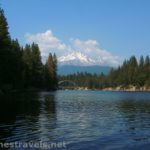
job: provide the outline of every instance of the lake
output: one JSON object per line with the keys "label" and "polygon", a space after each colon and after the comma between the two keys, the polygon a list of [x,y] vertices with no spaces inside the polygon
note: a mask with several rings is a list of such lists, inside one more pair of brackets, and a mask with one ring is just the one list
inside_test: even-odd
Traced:
{"label": "lake", "polygon": [[[150,150],[150,93],[146,92],[125,92],[87,91],[77,91],[71,90],[69,91],[43,92],[31,92],[11,94],[0,98],[0,144],[19,142],[41,142],[49,144],[53,143],[64,142],[66,146],[51,148],[48,149],[87,150],[135,150]],[[38,146],[31,149],[47,149],[45,148],[38,148]],[[26,149],[23,145],[17,149]],[[17,148],[12,147],[8,148],[12,150]]]}

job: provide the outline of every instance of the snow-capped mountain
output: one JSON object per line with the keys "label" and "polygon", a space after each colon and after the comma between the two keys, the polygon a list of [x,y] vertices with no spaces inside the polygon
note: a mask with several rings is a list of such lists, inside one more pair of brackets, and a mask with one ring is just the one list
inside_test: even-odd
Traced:
{"label": "snow-capped mountain", "polygon": [[79,72],[84,72],[100,74],[101,73],[108,74],[109,70],[110,72],[111,67],[105,66],[101,66],[101,62],[88,57],[87,55],[80,52],[75,51],[66,55],[60,56],[58,59],[58,74],[60,75],[64,75],[71,74]]}
{"label": "snow-capped mountain", "polygon": [[59,65],[79,65],[84,66],[95,65],[96,63],[96,61],[90,58],[89,58],[85,55],[80,52],[73,52],[64,56],[59,57],[58,59]]}

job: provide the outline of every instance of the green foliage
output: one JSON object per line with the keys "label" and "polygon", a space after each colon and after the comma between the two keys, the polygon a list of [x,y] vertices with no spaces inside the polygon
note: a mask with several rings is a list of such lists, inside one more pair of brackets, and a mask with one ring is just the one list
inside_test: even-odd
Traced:
{"label": "green foliage", "polygon": [[125,86],[132,85],[139,86],[143,86],[145,85],[147,80],[148,80],[150,74],[149,70],[150,66],[149,56],[148,55],[145,59],[143,58],[145,57],[141,56],[139,63],[137,61],[135,57],[136,56],[132,56],[129,60],[125,60],[122,66],[117,69],[112,71],[108,76],[107,79],[109,80],[110,78],[111,82],[109,86],[113,86],[115,82],[115,86]]}
{"label": "green foliage", "polygon": [[9,84],[11,81],[11,77],[9,73],[10,70],[9,70],[11,67],[11,63],[12,59],[11,59],[10,55],[12,55],[11,50],[11,41],[8,30],[8,26],[7,21],[4,14],[4,12],[0,7],[0,87],[3,87],[4,85],[4,83]]}
{"label": "green foliage", "polygon": [[100,74],[102,75],[91,74],[84,72],[86,73],[79,73],[65,76],[61,76],[60,75],[59,80],[71,80],[78,84],[78,86],[84,87],[88,87],[90,89],[103,89],[109,87],[115,87],[119,86],[123,88],[129,87],[131,85],[135,85],[133,86],[139,87],[143,86],[150,87],[150,59],[147,55],[145,59],[142,55],[139,62],[139,64],[135,56],[132,56],[129,60],[125,60],[122,65],[115,69],[112,68],[112,69],[108,75]]}
{"label": "green foliage", "polygon": [[58,83],[57,78],[57,58],[55,54],[53,55],[50,53],[46,63],[45,66],[45,80],[46,78],[45,87],[49,90],[56,90],[57,88],[57,84],[58,86],[57,81]]}
{"label": "green foliage", "polygon": [[[50,90],[54,89],[53,90],[57,88],[57,59],[55,53],[54,56],[49,56],[51,60],[48,59],[48,64],[44,65],[42,64],[40,50],[37,44],[33,43],[31,45],[27,44],[26,44],[24,48],[20,47],[18,40],[12,40],[9,34],[7,21],[5,17],[4,12],[1,8],[0,10],[0,89],[3,90],[11,89],[28,88],[45,88]],[[47,77],[46,74],[46,70],[47,68],[49,74]],[[50,80],[50,85],[46,84],[44,83],[49,83]],[[50,86],[50,88],[46,87]]]}
{"label": "green foliage", "polygon": [[[0,90],[7,89],[31,88],[44,88],[50,90],[56,90],[58,85],[57,70],[57,59],[56,55],[49,54],[47,61],[45,65],[42,64],[40,50],[37,44],[33,43],[30,45],[27,43],[23,49],[19,44],[18,40],[11,39],[8,29],[8,25],[7,20],[4,14],[4,12],[0,7]],[[126,87],[132,85],[139,87],[143,86],[150,87],[150,60],[149,55],[145,57],[141,56],[139,63],[134,55],[129,60],[125,60],[122,65],[116,69],[112,69],[108,75],[100,74],[102,75],[91,74],[86,72],[84,73],[78,73],[70,75],[64,76],[60,76],[58,80],[71,80],[81,87],[86,87],[92,89],[102,89],[108,87],[118,87],[116,86]]]}
{"label": "green foliage", "polygon": [[10,36],[8,30],[8,25],[6,17],[5,17],[3,9],[0,8],[0,48],[7,48],[8,45],[10,45]]}
{"label": "green foliage", "polygon": [[17,39],[16,40],[12,40],[11,43],[12,54],[11,56],[12,60],[11,63],[12,61],[11,66],[11,70],[10,72],[12,79],[13,88],[18,88],[22,86],[22,77],[23,63],[22,56],[22,52],[21,48]]}
{"label": "green foliage", "polygon": [[40,51],[38,45],[34,43],[31,44],[33,45],[29,45],[27,43],[24,49],[23,48],[23,53],[24,69],[24,80],[28,82],[25,82],[25,87],[41,87],[43,84],[43,76],[42,78],[43,74],[43,64],[42,64]]}
{"label": "green foliage", "polygon": [[103,74],[99,75],[95,74],[91,74],[86,72],[83,73],[82,71],[81,73],[77,73],[70,75],[64,76],[60,76],[58,77],[60,81],[63,80],[70,80],[76,83],[76,85],[78,85],[80,87],[86,87],[90,89],[101,89],[103,88],[103,84],[105,76]]}

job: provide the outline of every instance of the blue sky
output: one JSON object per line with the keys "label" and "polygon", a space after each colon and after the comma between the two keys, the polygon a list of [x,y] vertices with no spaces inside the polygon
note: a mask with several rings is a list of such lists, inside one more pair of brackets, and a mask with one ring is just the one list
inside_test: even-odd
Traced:
{"label": "blue sky", "polygon": [[[108,54],[109,52],[109,58],[112,59],[110,55],[114,56],[114,60],[117,57],[122,60],[122,59],[127,58],[132,55],[136,55],[138,57],[141,55],[148,55],[150,52],[150,1],[148,0],[42,0],[44,1],[38,0],[0,0],[1,6],[5,10],[5,14],[8,20],[9,26],[9,30],[13,38],[18,38],[21,44],[34,41],[38,43],[42,46],[43,56],[48,50],[43,49],[55,49],[62,56],[63,50],[67,51],[66,55],[75,50],[79,52],[81,48],[87,49],[87,45],[94,51],[91,53],[86,53],[87,56],[95,53],[95,57],[99,54],[103,57],[105,53],[102,54],[98,53],[99,50],[104,50]],[[46,42],[49,42],[54,45],[52,47],[44,46],[40,41],[43,36],[54,40]],[[60,49],[61,46],[65,48]],[[97,48],[96,52],[93,50]],[[104,64],[107,61],[103,61]]]}

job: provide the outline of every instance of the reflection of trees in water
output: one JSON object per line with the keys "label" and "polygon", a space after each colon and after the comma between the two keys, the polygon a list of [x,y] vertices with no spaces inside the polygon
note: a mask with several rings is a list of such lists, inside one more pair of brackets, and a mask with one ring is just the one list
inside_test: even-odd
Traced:
{"label": "reflection of trees in water", "polygon": [[54,94],[52,95],[46,95],[45,98],[45,110],[46,110],[48,114],[55,114],[56,113],[55,100],[55,95]]}
{"label": "reflection of trees in water", "polygon": [[129,99],[125,99],[120,101],[118,106],[121,114],[122,114],[124,121],[125,126],[126,126],[128,131],[132,133],[133,133],[137,132],[134,130],[138,129],[143,130],[143,134],[145,128],[148,132],[148,129],[150,129],[150,101],[148,100],[139,100]]}
{"label": "reflection of trees in water", "polygon": [[0,103],[0,122],[5,123],[10,123],[16,121],[16,117],[19,116],[24,115],[24,116],[28,115],[35,116],[35,117],[39,115],[39,110],[40,104],[38,100],[38,94],[36,93],[18,93],[9,95],[6,96],[1,98]]}
{"label": "reflection of trees in water", "polygon": [[[29,93],[19,93],[8,95],[0,99],[0,141],[4,138],[11,137],[12,140],[14,136],[15,138],[18,136],[18,140],[30,139],[33,140],[38,139],[40,134],[37,132],[42,132],[39,125],[38,126],[39,120],[42,114],[42,118],[47,120],[47,124],[49,123],[48,122],[51,118],[55,119],[55,106],[54,95],[42,95],[42,98],[40,93],[33,93],[27,92]],[[44,121],[43,124],[45,123]],[[34,137],[33,139],[31,138]]]}
{"label": "reflection of trees in water", "polygon": [[39,119],[37,118],[40,112],[40,104],[38,100],[38,94],[36,93],[32,93],[28,92],[30,93],[15,93],[1,97],[0,102],[0,141],[2,137],[3,138],[7,138],[13,136],[15,136],[16,133],[17,135],[19,130],[21,136],[26,128],[24,128],[24,126],[28,126],[29,129],[30,127],[31,123],[34,119],[34,123],[35,122]]}
{"label": "reflection of trees in water", "polygon": [[44,141],[48,140],[53,139],[53,134],[54,136],[53,131],[55,130],[56,126],[56,112],[55,99],[55,95],[54,93],[52,94],[47,94],[43,96],[41,107],[41,111],[39,117],[38,123],[39,127],[40,132],[41,131],[39,135],[40,140]]}

